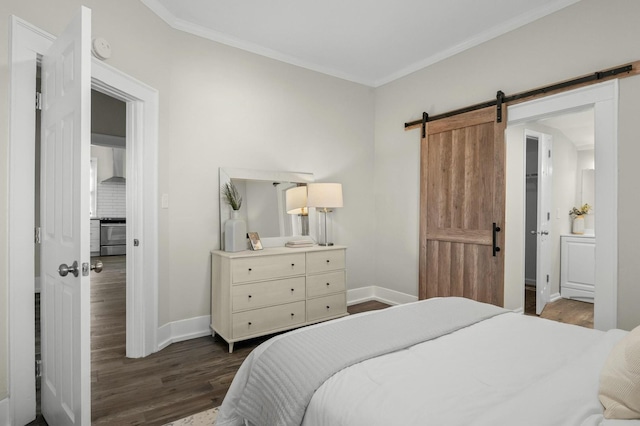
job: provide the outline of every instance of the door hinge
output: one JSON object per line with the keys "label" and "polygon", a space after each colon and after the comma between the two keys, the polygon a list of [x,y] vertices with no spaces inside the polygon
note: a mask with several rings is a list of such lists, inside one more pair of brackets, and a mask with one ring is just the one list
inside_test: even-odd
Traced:
{"label": "door hinge", "polygon": [[548,150],[548,158],[551,158],[551,150]]}
{"label": "door hinge", "polygon": [[550,278],[548,274],[546,276],[546,282],[549,283]]}
{"label": "door hinge", "polygon": [[42,93],[38,92],[36,92],[35,100],[35,104],[36,110],[42,110]]}
{"label": "door hinge", "polygon": [[42,377],[42,361],[41,359],[37,359],[35,365],[35,370],[36,378]]}
{"label": "door hinge", "polygon": [[550,212],[547,212],[547,221],[550,221]]}
{"label": "door hinge", "polygon": [[34,241],[36,244],[40,244],[41,242],[41,228],[39,227],[35,227],[34,230]]}

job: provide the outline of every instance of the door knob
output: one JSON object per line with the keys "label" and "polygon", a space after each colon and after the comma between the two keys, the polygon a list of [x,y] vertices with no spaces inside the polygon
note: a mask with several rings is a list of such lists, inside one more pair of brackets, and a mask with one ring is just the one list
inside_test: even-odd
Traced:
{"label": "door knob", "polygon": [[100,273],[103,269],[103,264],[101,261],[97,260],[95,263],[90,266],[91,270],[97,272],[95,273]]}
{"label": "door knob", "polygon": [[74,262],[70,267],[66,264],[61,264],[58,269],[59,275],[63,277],[67,276],[70,272],[76,277],[78,276],[79,272],[78,266],[78,262],[74,260]]}
{"label": "door knob", "polygon": [[541,235],[549,235],[549,232],[547,231],[541,231]]}
{"label": "door knob", "polygon": [[531,229],[530,234],[535,235],[538,233],[534,230],[532,230]]}

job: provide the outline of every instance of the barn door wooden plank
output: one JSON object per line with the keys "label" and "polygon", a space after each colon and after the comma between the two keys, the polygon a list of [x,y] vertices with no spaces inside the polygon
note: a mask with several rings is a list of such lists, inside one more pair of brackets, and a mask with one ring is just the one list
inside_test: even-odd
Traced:
{"label": "barn door wooden plank", "polygon": [[[497,124],[495,106],[427,123],[426,135],[421,142],[421,194],[419,297],[462,296],[503,306],[503,272],[504,268],[503,253],[499,250],[494,257],[493,241],[494,223],[504,229],[504,133],[506,118]],[[497,232],[497,246],[502,247],[504,239],[502,232]]]}

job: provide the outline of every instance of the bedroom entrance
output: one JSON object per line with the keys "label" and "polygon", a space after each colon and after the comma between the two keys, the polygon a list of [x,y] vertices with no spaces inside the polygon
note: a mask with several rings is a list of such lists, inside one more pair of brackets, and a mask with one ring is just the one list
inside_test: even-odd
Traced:
{"label": "bedroom entrance", "polygon": [[[27,140],[35,140],[36,116],[33,102],[36,85],[37,66],[57,38],[13,16],[11,22],[10,88],[9,183],[9,204],[8,221],[10,230],[8,246],[13,255],[9,258],[8,270],[9,294],[9,376],[10,390],[9,409],[13,413],[16,424],[25,424],[34,419],[36,410],[35,371],[35,291],[36,262],[34,246],[36,153],[35,144],[23,143]],[[155,211],[157,187],[157,128],[158,96],[157,91],[99,61],[88,57],[90,74],[84,82],[88,93],[91,88],[126,102],[127,126],[127,140],[131,140],[131,154],[126,167],[136,171],[129,183],[132,191],[140,195],[127,200],[127,216],[131,217],[129,229],[139,242],[132,260],[127,266],[127,274],[130,278],[127,288],[127,333],[128,356],[144,356],[157,350],[156,338],[157,322],[157,217]],[[86,254],[65,256],[64,262],[71,263],[75,258],[89,267],[89,218],[82,207],[76,212],[61,216],[68,219],[86,217],[86,223],[81,225],[82,247],[86,247]],[[69,377],[90,385],[90,370],[71,368]],[[90,346],[88,338],[68,340],[87,353]],[[66,182],[85,182],[85,179],[70,179],[71,173],[66,173],[63,180],[45,179],[47,184]],[[65,201],[71,195],[85,193],[64,185],[60,191]],[[89,167],[87,163],[86,169],[86,202],[80,206],[89,206]],[[41,271],[57,278],[58,261],[54,267],[48,266]],[[63,281],[72,283],[72,269]],[[133,249],[134,241],[129,237],[126,244]],[[78,319],[69,315],[67,326]],[[61,156],[58,158],[70,160],[81,157]],[[46,305],[48,299],[43,295],[42,305]],[[88,319],[77,328],[90,324]],[[89,136],[81,143],[89,145]],[[49,344],[59,342],[50,339]],[[90,300],[85,298],[87,308]]]}

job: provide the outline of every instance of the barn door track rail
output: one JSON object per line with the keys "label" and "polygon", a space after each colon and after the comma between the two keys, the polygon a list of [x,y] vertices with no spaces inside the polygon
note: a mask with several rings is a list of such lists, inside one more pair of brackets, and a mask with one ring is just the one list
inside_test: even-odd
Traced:
{"label": "barn door track rail", "polygon": [[568,89],[583,86],[610,79],[640,74],[640,61],[636,61],[628,64],[605,70],[535,89],[508,96],[506,96],[502,91],[498,91],[494,100],[481,103],[451,111],[437,115],[431,116],[424,111],[420,120],[411,121],[404,124],[405,130],[412,129],[420,125],[422,128],[422,138],[426,137],[426,123],[437,120],[481,109],[492,106],[496,106],[496,118],[497,122],[502,122],[502,108],[505,103],[518,103],[531,98],[539,97],[558,93]]}

